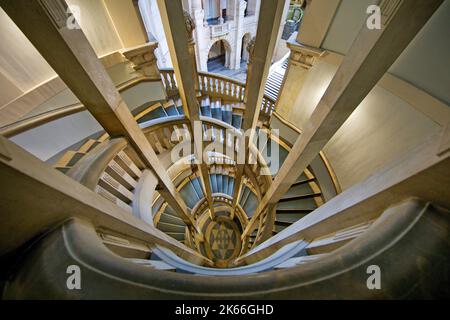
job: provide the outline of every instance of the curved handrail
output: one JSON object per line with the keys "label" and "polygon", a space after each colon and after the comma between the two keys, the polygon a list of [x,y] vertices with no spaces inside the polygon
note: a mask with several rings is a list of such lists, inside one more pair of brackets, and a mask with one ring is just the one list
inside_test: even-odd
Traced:
{"label": "curved handrail", "polygon": [[196,274],[212,276],[227,276],[225,277],[236,276],[251,275],[270,270],[272,270],[275,266],[300,253],[308,244],[307,242],[300,240],[287,245],[270,256],[253,264],[223,269],[199,266],[188,262],[179,257],[166,248],[160,247],[154,249],[155,254],[164,261],[180,270]]}
{"label": "curved handrail", "polygon": [[86,108],[83,104],[79,103],[80,104],[74,104],[67,106],[48,111],[32,117],[21,120],[9,125],[0,128],[0,134],[8,138],[12,137],[21,133],[32,129],[40,126],[47,123],[67,116],[81,112],[86,110]]}
{"label": "curved handrail", "polygon": [[[9,138],[32,129],[61,118],[87,110],[87,108],[81,103],[75,103],[77,104],[72,104],[48,111],[25,119],[23,119],[11,124],[0,128],[0,134],[8,138]],[[118,91],[121,92],[131,88],[138,84],[146,82],[154,82],[156,80],[145,77],[138,77],[124,83],[117,87]]]}
{"label": "curved handrail", "polygon": [[[404,298],[445,297],[447,283],[435,278],[435,274],[449,274],[448,236],[445,227],[436,229],[436,225],[449,226],[448,212],[426,204],[411,202],[388,209],[379,220],[357,240],[318,260],[283,270],[271,271],[261,274],[238,275],[230,277],[216,276],[203,276],[158,270],[137,264],[122,258],[108,250],[101,242],[94,228],[72,221],[57,229],[32,247],[7,285],[3,297],[7,299],[45,299],[51,297],[62,299],[132,299],[159,298],[184,299],[188,298],[221,299],[270,299],[276,298],[317,299],[339,298],[343,299]],[[67,290],[65,274],[59,271],[75,262],[80,265],[83,276],[91,280],[84,283],[83,291]],[[377,265],[382,270],[396,271],[384,273],[383,284],[380,290],[368,290],[366,285],[368,265]],[[420,251],[420,258],[428,263],[417,264],[417,255],[410,255],[412,248]],[[45,263],[47,272],[35,272],[35,263]],[[416,285],[426,282],[426,286]],[[348,286],[349,281],[356,285]]]}
{"label": "curved handrail", "polygon": [[68,171],[67,175],[89,188],[89,189],[94,190],[99,180],[101,175],[114,157],[128,145],[126,138],[116,138],[111,140],[106,140],[90,152],[79,161]]}
{"label": "curved handrail", "polygon": [[149,132],[157,130],[168,126],[175,125],[185,124],[189,123],[188,119],[183,115],[179,115],[177,116],[171,116],[160,118],[155,119],[140,123],[139,125],[145,134]]}
{"label": "curved handrail", "polygon": [[223,75],[212,73],[201,71],[197,73],[200,74],[198,75],[205,76],[210,78],[214,78],[226,81],[227,82],[233,83],[237,85],[244,86],[246,84],[240,81]]}
{"label": "curved handrail", "polygon": [[[76,103],[49,111],[21,120],[9,125],[0,128],[0,135],[2,135],[9,138],[32,129],[61,118],[87,110],[87,109],[82,103]],[[124,83],[117,87],[118,91],[121,92],[143,82],[155,82],[157,80],[146,77],[138,77]],[[242,87],[244,91],[245,84],[236,80],[220,75],[203,72],[199,72],[199,75],[233,84]],[[271,114],[274,111],[275,101],[264,94],[262,112]],[[174,74],[174,69],[165,68],[160,69],[161,73]],[[238,100],[243,103],[243,94]],[[176,80],[174,80],[172,86],[176,86]]]}

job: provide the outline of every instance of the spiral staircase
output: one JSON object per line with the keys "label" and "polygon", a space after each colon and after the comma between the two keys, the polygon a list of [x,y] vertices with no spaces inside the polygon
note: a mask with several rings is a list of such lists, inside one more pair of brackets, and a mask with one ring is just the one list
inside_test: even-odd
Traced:
{"label": "spiral staircase", "polygon": [[[46,6],[46,2],[4,1],[2,7],[80,100],[80,104],[64,106],[0,130],[0,159],[2,200],[0,204],[2,241],[0,255],[2,299],[238,299],[350,299],[448,297],[450,281],[447,276],[450,264],[450,217],[442,186],[448,185],[448,128],[398,161],[390,164],[363,182],[342,192],[325,153],[319,151],[344,122],[334,113],[326,113],[327,123],[318,124],[324,136],[307,142],[318,145],[300,167],[293,163],[307,151],[295,148],[305,135],[274,111],[290,60],[286,57],[274,65],[266,81],[283,7],[280,1],[262,1],[259,40],[251,41],[248,83],[197,70],[193,44],[194,20],[183,15],[181,3],[160,1],[162,19],[170,34],[170,49],[177,69],[158,69],[153,56],[154,44],[119,54],[121,63],[129,63],[136,77],[121,84],[113,83],[81,30],[75,30],[69,37],[50,13],[64,7]],[[356,90],[355,107],[366,94],[358,87],[371,88],[409,43],[434,10],[420,7],[421,13],[410,17],[407,12],[415,10],[409,2],[398,2],[382,9],[399,16],[385,21],[388,26],[356,45],[356,67],[352,64],[350,79],[340,67],[335,78],[336,101],[346,103],[342,96]],[[44,163],[5,138],[87,110],[105,130],[90,135],[62,152],[60,158]],[[156,101],[148,91],[140,90],[139,106],[123,103],[127,92],[146,82],[158,85],[166,98]],[[375,266],[382,271],[382,287],[374,289],[368,285],[368,270]],[[82,286],[75,290],[68,285],[68,273],[75,267],[81,272]],[[395,37],[402,38],[393,54],[385,49],[387,41]],[[254,141],[247,141],[243,128],[255,128]],[[42,34],[50,34],[49,41],[59,49],[50,50]],[[247,161],[243,166],[236,157],[243,152]],[[387,61],[373,69],[379,55]],[[197,154],[199,141],[203,144],[201,158]],[[308,56],[305,67],[311,67],[312,56]],[[340,106],[349,115],[355,110]],[[343,90],[341,83],[342,78],[348,82]],[[297,173],[288,178],[289,169]],[[318,52],[305,48],[312,55]]]}
{"label": "spiral staircase", "polygon": [[[4,298],[40,298],[45,297],[72,298],[74,293],[52,286],[61,261],[65,264],[74,261],[90,266],[82,275],[97,284],[82,293],[82,298],[207,298],[240,297],[245,287],[246,296],[256,298],[306,297],[311,298],[330,297],[319,286],[327,284],[342,288],[346,279],[361,279],[361,262],[372,259],[383,265],[392,265],[413,235],[433,226],[427,222],[428,216],[443,217],[439,208],[415,201],[403,204],[369,221],[328,228],[321,236],[292,242],[275,250],[268,256],[248,261],[245,256],[259,245],[310,214],[339,193],[340,189],[324,155],[320,155],[300,176],[275,206],[267,209],[247,236],[241,237],[258,205],[277,173],[268,167],[272,149],[278,146],[280,167],[293,147],[286,138],[272,135],[273,116],[272,112],[273,100],[265,95],[257,130],[267,134],[266,141],[260,141],[262,135],[257,135],[258,154],[256,163],[246,167],[235,210],[233,204],[236,162],[226,155],[218,152],[208,152],[208,167],[215,217],[211,216],[198,167],[193,164],[194,156],[190,155],[174,163],[168,159],[175,147],[187,139],[191,129],[176,90],[173,72],[165,69],[162,73],[169,99],[145,106],[135,117],[170,176],[196,224],[194,228],[186,223],[159,193],[156,181],[135,155],[124,138],[112,138],[102,131],[78,143],[77,150],[68,150],[52,165],[58,170],[81,183],[124,210],[152,225],[167,235],[198,253],[202,258],[197,262],[160,245],[151,246],[108,230],[96,230],[82,221],[71,220],[37,240],[20,254],[22,267],[5,285]],[[230,132],[239,132],[244,112],[242,103],[239,98],[244,89],[243,85],[223,77],[200,73],[198,77],[203,80],[198,99],[203,126],[204,143],[215,141],[228,145]],[[39,283],[45,289],[37,290],[30,278],[32,265],[48,262],[48,273],[40,276]],[[356,287],[355,291],[344,289],[343,296],[350,297],[373,296]],[[400,241],[392,241],[393,237],[405,228],[412,228]],[[389,288],[394,296],[400,294],[398,283],[393,280]],[[428,214],[412,223],[406,218],[419,212]],[[381,234],[383,242],[374,246],[374,237]],[[60,252],[58,262],[51,258],[54,250]],[[338,277],[323,277],[330,273],[337,272]],[[384,227],[389,219],[397,222]],[[435,239],[442,239],[443,234],[438,233]],[[380,254],[380,247],[389,252]],[[315,279],[309,286],[306,279]],[[290,279],[298,285],[289,286]],[[428,241],[417,245],[430,245]],[[121,290],[112,290],[119,285]]]}

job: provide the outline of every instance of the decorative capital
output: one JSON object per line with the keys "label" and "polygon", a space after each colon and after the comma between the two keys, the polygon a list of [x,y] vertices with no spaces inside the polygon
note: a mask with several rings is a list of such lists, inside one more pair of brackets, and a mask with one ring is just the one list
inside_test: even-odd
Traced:
{"label": "decorative capital", "polygon": [[189,41],[193,41],[193,32],[196,26],[194,21],[190,14],[186,11],[185,10],[183,11],[184,17],[186,30],[187,36]]}
{"label": "decorative capital", "polygon": [[288,47],[291,51],[290,58],[290,62],[295,65],[299,65],[306,69],[310,69],[314,63],[316,58],[324,55],[326,51],[322,49],[310,47],[299,43],[294,40],[292,41],[288,41],[287,44]]}
{"label": "decorative capital", "polygon": [[159,71],[157,65],[157,60],[155,56],[154,51],[158,46],[158,42],[153,42],[149,43],[122,51],[122,53],[127,59],[133,63],[133,68],[138,72],[142,74],[147,77],[159,79]]}

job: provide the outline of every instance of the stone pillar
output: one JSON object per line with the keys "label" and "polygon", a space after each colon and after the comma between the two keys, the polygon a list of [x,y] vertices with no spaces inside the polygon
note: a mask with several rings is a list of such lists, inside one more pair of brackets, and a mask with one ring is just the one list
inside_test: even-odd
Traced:
{"label": "stone pillar", "polygon": [[243,28],[244,22],[244,12],[248,2],[242,0],[238,0],[235,10],[236,10],[235,19],[235,40],[234,49],[235,47],[234,53],[232,57],[230,57],[230,64],[229,68],[236,70],[240,68],[241,55],[242,47],[242,39],[244,32]]}
{"label": "stone pillar", "polygon": [[[202,71],[207,71],[207,64],[206,66],[207,59],[202,59],[202,53],[206,50],[207,44],[207,40],[208,40],[205,36],[208,27],[207,23],[205,19],[205,12],[202,6],[202,0],[193,0],[192,5],[192,18],[194,22],[195,27],[194,31],[195,35],[196,61],[197,66],[197,70]],[[205,53],[208,54],[208,52]]]}
{"label": "stone pillar", "polygon": [[144,76],[149,78],[153,80],[160,80],[160,73],[157,64],[157,60],[154,53],[155,50],[158,46],[158,42],[150,42],[152,43],[147,43],[141,46],[135,47],[127,50],[122,53],[127,59],[133,63],[133,68]]}
{"label": "stone pillar", "polygon": [[[309,70],[314,64],[316,58],[320,57],[326,52],[323,50],[303,45],[297,42],[294,37],[292,37],[287,43],[288,48],[291,50],[288,67],[285,74],[284,83],[280,91],[279,97],[276,106],[276,113],[285,119],[291,119],[291,114],[295,109],[294,107],[298,98],[301,93],[303,85]],[[296,110],[294,111],[298,112],[300,111]]]}
{"label": "stone pillar", "polygon": [[222,24],[224,23],[223,13],[222,2],[223,1],[219,0],[219,23]]}
{"label": "stone pillar", "polygon": [[252,37],[247,44],[245,49],[247,52],[248,61],[247,62],[247,83],[249,82],[249,78],[251,78],[253,67],[253,61],[254,49],[256,38],[257,37]]}
{"label": "stone pillar", "polygon": [[194,40],[193,33],[196,28],[196,25],[190,14],[186,11],[184,11],[184,17],[185,21],[186,31],[188,42],[188,48],[189,56],[190,56],[194,67],[192,76],[194,80],[195,88],[196,91],[200,90],[199,89],[199,85],[198,72],[196,54],[195,49],[196,45]]}

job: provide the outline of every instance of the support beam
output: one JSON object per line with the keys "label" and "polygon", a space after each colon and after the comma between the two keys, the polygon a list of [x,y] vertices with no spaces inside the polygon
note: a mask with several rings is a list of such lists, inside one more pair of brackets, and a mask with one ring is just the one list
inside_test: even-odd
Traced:
{"label": "support beam", "polygon": [[[242,129],[244,132],[251,130],[250,135],[246,135],[245,148],[239,152],[246,152],[245,158],[246,162],[250,157],[250,145],[253,141],[255,134],[256,125],[257,125],[266,83],[277,39],[285,4],[284,1],[274,0],[266,0],[261,1],[256,38],[252,39],[248,46],[249,54],[249,60],[245,93],[244,99],[245,111]],[[235,211],[239,198],[239,191],[241,187],[242,178],[245,164],[238,162],[236,170],[233,201],[233,208]]]}
{"label": "support beam", "polygon": [[238,262],[252,263],[266,257],[289,243],[303,239],[307,241],[319,238],[327,234],[376,219],[384,211],[391,206],[411,198],[418,198],[425,202],[431,202],[436,205],[446,208],[450,208],[450,176],[447,171],[450,166],[450,124],[439,132],[432,136],[421,145],[386,166],[362,182],[345,191],[329,201],[302,219],[290,226],[241,257]]}
{"label": "support beam", "polygon": [[10,252],[50,230],[58,224],[74,217],[90,221],[97,230],[118,235],[150,247],[158,244],[171,250],[181,257],[197,264],[212,264],[208,259],[150,225],[135,217],[128,212],[40,160],[0,135],[0,190],[1,194],[0,209],[0,256]]}
{"label": "support beam", "polygon": [[194,128],[202,128],[199,111],[200,110],[197,98],[198,81],[197,68],[195,60],[195,46],[193,40],[193,32],[195,28],[194,21],[187,12],[183,12],[181,1],[165,0],[158,0],[158,4],[174,70],[180,95],[185,113],[189,119],[193,134],[195,157],[199,163],[198,167],[210,211],[211,219],[215,218],[212,195],[212,190],[209,177],[208,165],[203,156],[203,135],[201,131],[199,135]]}
{"label": "support beam", "polygon": [[313,112],[308,125],[297,140],[277,176],[259,205],[255,213],[243,234],[243,238],[248,234],[267,205],[276,204],[337,131],[354,111],[396,60],[441,4],[444,0],[432,0],[425,2],[418,0],[383,0],[380,5],[382,18],[381,29],[370,30],[364,25],[348,54],[345,58],[326,91]]}
{"label": "support beam", "polygon": [[69,29],[66,24],[67,18],[67,3],[63,0],[42,0],[38,1],[16,0],[0,0],[0,5],[70,89],[86,107],[99,123],[111,137],[125,136],[145,166],[153,171],[158,179],[161,194],[180,217],[184,220],[187,225],[194,225],[193,219],[190,215],[184,202],[180,196],[154,151],[126,105],[81,29]]}
{"label": "support beam", "polygon": [[341,2],[341,0],[328,0],[324,1],[309,1],[307,6],[301,23],[301,27],[296,37],[297,42],[310,47],[320,48],[325,38]]}

